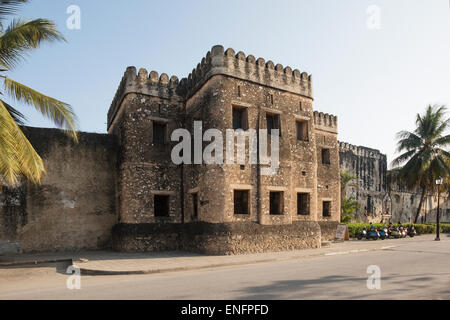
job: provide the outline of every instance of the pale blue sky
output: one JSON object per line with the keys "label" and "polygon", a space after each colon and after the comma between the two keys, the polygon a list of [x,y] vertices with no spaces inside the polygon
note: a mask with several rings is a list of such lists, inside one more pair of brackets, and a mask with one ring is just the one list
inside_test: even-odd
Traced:
{"label": "pale blue sky", "polygon": [[[427,104],[447,104],[450,108],[450,15],[449,0],[345,0],[239,1],[235,0],[219,1],[159,1],[137,0],[128,1],[86,0],[35,0],[20,13],[27,18],[49,18],[56,22],[68,41],[45,46],[30,56],[27,62],[10,74],[11,77],[47,94],[71,103],[79,118],[81,131],[106,133],[106,114],[126,67],[132,65],[182,77],[187,76],[211,47],[218,44],[310,73],[314,77],[315,109],[339,116],[339,140],[379,149],[392,161],[395,149],[395,134],[402,129],[413,130],[416,113],[423,111]],[[66,9],[73,3],[81,8],[81,30],[66,29]],[[366,25],[368,17],[366,10],[371,5],[377,5],[381,10],[381,30],[369,30]],[[31,126],[52,126],[35,112],[26,112]]]}

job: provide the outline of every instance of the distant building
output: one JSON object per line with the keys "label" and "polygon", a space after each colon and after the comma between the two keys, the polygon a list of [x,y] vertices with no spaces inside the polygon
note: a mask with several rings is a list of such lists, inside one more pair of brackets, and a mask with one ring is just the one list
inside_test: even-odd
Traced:
{"label": "distant building", "polygon": [[[391,221],[395,223],[400,222],[404,223],[414,222],[420,202],[421,190],[411,190],[400,185],[395,181],[393,172],[387,170],[387,157],[378,150],[371,149],[366,147],[352,145],[345,143],[339,143],[340,155],[340,164],[341,170],[351,173],[357,179],[346,189],[346,197],[354,196],[359,203],[361,209],[356,212],[356,216],[363,222],[387,222]],[[435,222],[437,209],[437,193],[426,195],[421,211],[418,222]],[[441,215],[441,221],[450,221],[450,206],[447,194],[442,194],[440,199]]]}

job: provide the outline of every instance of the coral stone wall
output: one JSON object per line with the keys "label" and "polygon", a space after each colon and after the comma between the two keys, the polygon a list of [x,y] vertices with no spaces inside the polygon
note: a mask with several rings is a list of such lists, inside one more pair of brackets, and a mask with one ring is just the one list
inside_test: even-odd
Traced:
{"label": "coral stone wall", "polygon": [[[317,160],[317,187],[318,191],[317,202],[317,217],[318,221],[335,221],[340,222],[341,218],[341,210],[340,183],[339,174],[340,170],[339,163],[339,150],[337,136],[337,118],[331,115],[315,112],[314,114]],[[329,203],[329,213],[325,209],[325,203]],[[324,150],[328,150],[329,153],[328,157],[323,155]]]}
{"label": "coral stone wall", "polygon": [[275,251],[281,251],[311,248],[319,248],[321,244],[321,233],[319,224],[315,222],[306,222],[299,221],[289,225],[264,226],[251,222],[214,224],[199,222],[189,223],[184,225],[176,224],[168,224],[160,225],[156,224],[144,225],[119,225],[114,228],[114,249],[121,251],[150,251],[183,250],[215,255],[226,255]]}
{"label": "coral stone wall", "polygon": [[72,140],[58,130],[50,129],[24,128],[24,132],[44,161],[47,172],[40,186],[24,182],[21,187],[15,189],[4,187],[0,195],[0,239],[18,243],[23,252],[38,252],[109,248],[111,247],[111,229],[118,221],[115,205],[116,161],[117,153],[115,140],[113,136],[97,134],[80,133],[79,143],[75,144]]}

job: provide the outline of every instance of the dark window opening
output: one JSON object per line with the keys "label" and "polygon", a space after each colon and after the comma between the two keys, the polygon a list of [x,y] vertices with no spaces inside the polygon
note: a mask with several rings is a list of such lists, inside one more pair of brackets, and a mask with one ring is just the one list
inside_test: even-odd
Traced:
{"label": "dark window opening", "polygon": [[267,121],[267,129],[269,134],[272,134],[272,130],[274,130],[278,129],[279,130],[279,134],[281,137],[281,128],[280,119],[280,115],[274,115],[268,114],[266,115]]}
{"label": "dark window opening", "polygon": [[248,123],[247,108],[241,108],[233,107],[233,129],[236,130],[240,129],[247,130],[248,128]]}
{"label": "dark window opening", "polygon": [[270,192],[270,215],[283,215],[284,209],[284,201],[283,192]]}
{"label": "dark window opening", "polygon": [[198,216],[198,194],[196,193],[194,194],[192,194],[193,208],[193,220],[197,220]]}
{"label": "dark window opening", "polygon": [[297,209],[298,215],[310,215],[310,198],[309,194],[303,193],[298,193],[297,196]]}
{"label": "dark window opening", "polygon": [[303,141],[307,141],[309,140],[308,135],[308,122],[304,121],[298,121],[296,122],[297,136],[297,140]]}
{"label": "dark window opening", "polygon": [[167,125],[165,124],[154,122],[153,123],[153,143],[162,145],[166,144],[166,129]]}
{"label": "dark window opening", "polygon": [[372,197],[370,196],[368,196],[367,201],[367,208],[366,208],[368,213],[372,213],[373,211],[373,204]]}
{"label": "dark window opening", "polygon": [[241,97],[241,88],[242,87],[238,86],[238,97]]}
{"label": "dark window opening", "polygon": [[235,190],[234,193],[234,214],[237,215],[248,215],[249,213],[249,191],[247,190]]}
{"label": "dark window opening", "polygon": [[327,201],[323,202],[323,217],[331,217],[331,203],[332,202]]}
{"label": "dark window opening", "polygon": [[330,149],[322,149],[322,164],[327,164],[327,165],[331,163],[330,158]]}
{"label": "dark window opening", "polygon": [[155,195],[154,198],[154,213],[155,217],[169,217],[169,196],[165,195]]}

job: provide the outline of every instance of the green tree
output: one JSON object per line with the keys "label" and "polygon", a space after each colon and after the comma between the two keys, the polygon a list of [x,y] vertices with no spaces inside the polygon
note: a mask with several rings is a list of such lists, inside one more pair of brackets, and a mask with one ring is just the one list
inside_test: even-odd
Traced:
{"label": "green tree", "polygon": [[342,210],[345,215],[350,215],[354,213],[355,211],[360,209],[360,206],[358,202],[354,196],[351,196],[347,198],[344,198],[342,205]]}
{"label": "green tree", "polygon": [[345,171],[340,171],[341,185],[341,210],[343,215],[343,219],[348,219],[344,217],[352,216],[351,215],[361,208],[359,204],[354,196],[346,197],[347,187],[355,187],[357,186],[355,182],[356,177],[350,173]]}
{"label": "green tree", "polygon": [[76,117],[70,105],[36,91],[25,85],[13,80],[7,76],[8,72],[13,71],[16,66],[23,61],[29,53],[39,48],[43,42],[65,41],[64,37],[56,29],[55,25],[51,21],[43,19],[27,20],[15,18],[10,19],[27,0],[0,0],[0,79],[3,83],[3,88],[0,92],[1,96],[0,103],[0,186],[5,183],[11,186],[17,185],[23,176],[35,183],[39,183],[45,171],[43,161],[24,134],[21,127],[26,120],[22,113],[6,101],[3,97],[8,97],[14,102],[34,107],[47,118],[51,120],[59,128],[63,130],[77,141],[77,122]]}
{"label": "green tree", "polygon": [[395,167],[396,176],[399,183],[409,188],[418,188],[422,191],[419,205],[414,222],[417,223],[426,194],[436,190],[435,179],[439,176],[447,180],[450,173],[450,155],[448,149],[450,142],[450,135],[446,134],[450,121],[446,116],[447,107],[441,106],[428,106],[423,115],[418,114],[416,120],[416,128],[414,132],[402,131],[397,134],[398,140],[398,152],[403,153],[392,162],[392,166]]}

